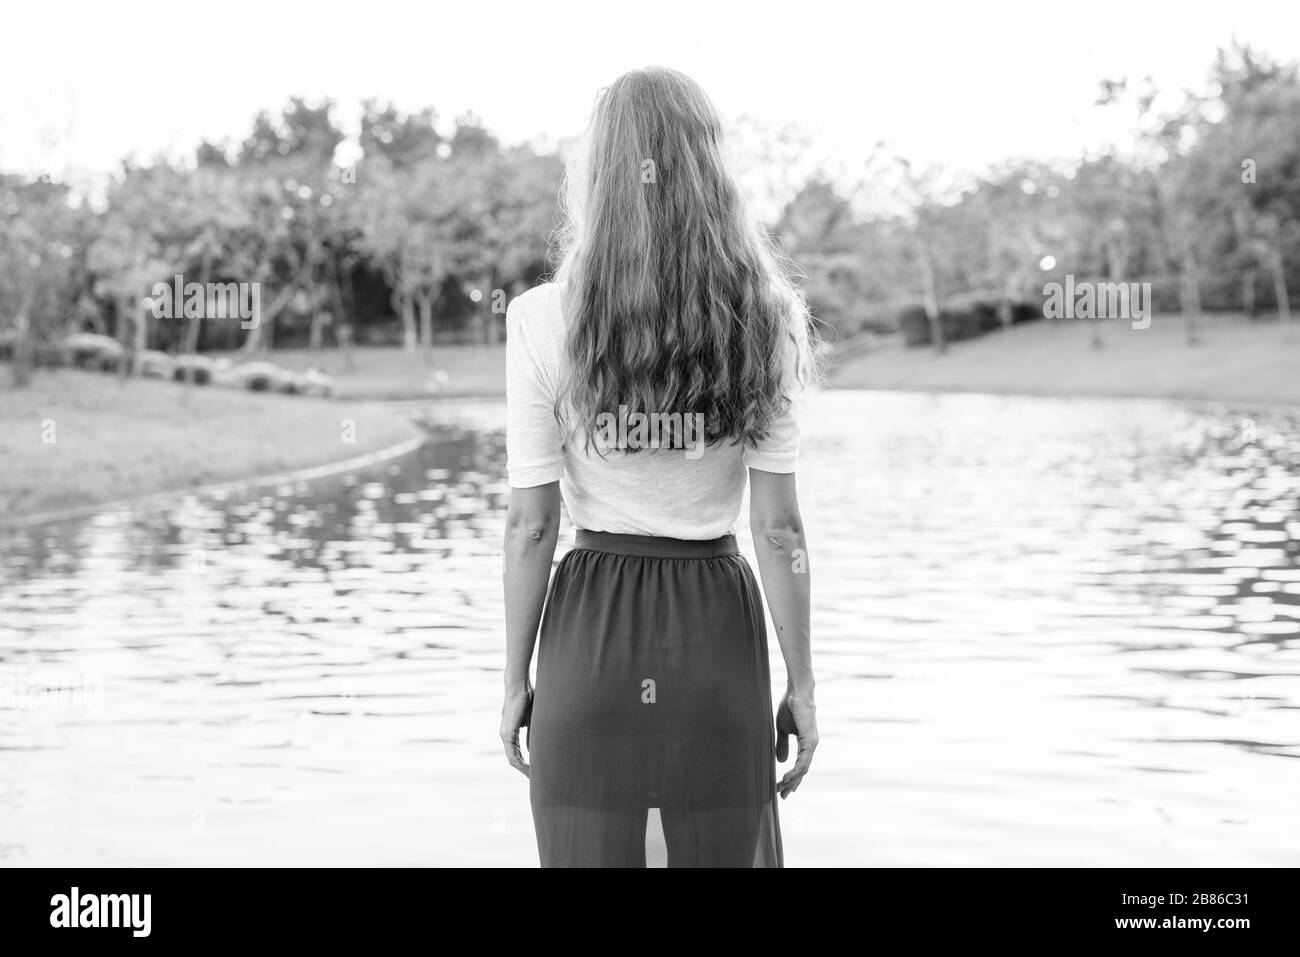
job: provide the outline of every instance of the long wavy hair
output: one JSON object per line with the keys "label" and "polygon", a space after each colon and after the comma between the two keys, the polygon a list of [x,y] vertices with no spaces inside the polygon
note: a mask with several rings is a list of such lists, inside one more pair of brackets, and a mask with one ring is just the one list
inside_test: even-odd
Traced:
{"label": "long wavy hair", "polygon": [[[563,284],[567,332],[568,374],[556,402],[556,414],[564,427],[583,433],[587,447],[596,435],[596,416],[617,411],[702,415],[706,442],[758,442],[792,401],[781,381],[789,337],[799,347],[796,322],[812,337],[806,307],[792,280],[793,268],[776,251],[767,233],[751,216],[726,159],[721,118],[703,90],[687,76],[663,67],[628,71],[599,94],[586,136],[569,164],[562,197],[556,280]],[[810,351],[801,348],[796,368],[799,389],[812,377]]]}

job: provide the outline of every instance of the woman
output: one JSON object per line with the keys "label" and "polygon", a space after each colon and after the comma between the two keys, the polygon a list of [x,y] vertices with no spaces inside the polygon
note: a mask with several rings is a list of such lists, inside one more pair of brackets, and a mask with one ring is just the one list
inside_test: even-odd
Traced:
{"label": "woman", "polygon": [[[656,68],[627,73],[601,93],[584,146],[566,178],[563,257],[555,280],[514,299],[507,312],[507,455],[511,495],[504,542],[507,653],[501,734],[508,761],[527,776],[542,866],[644,866],[648,810],[659,809],[670,866],[783,866],[776,798],[795,792],[808,770],[817,742],[809,636],[809,562],[795,489],[799,405],[811,368],[806,310],[725,168],[720,118],[698,85],[676,71]],[[773,728],[766,632],[757,584],[733,537],[749,470],[750,520],[762,579],[789,679]],[[563,501],[578,531],[547,592]],[[777,782],[774,758],[786,760],[790,733],[799,743],[794,767]],[[540,626],[536,694],[528,670]],[[529,765],[519,749],[522,727],[528,727]]]}

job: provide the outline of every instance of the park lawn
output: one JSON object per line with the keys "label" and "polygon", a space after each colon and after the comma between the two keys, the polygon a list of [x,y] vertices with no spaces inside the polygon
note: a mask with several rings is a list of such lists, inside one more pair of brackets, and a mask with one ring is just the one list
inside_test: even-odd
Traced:
{"label": "park lawn", "polygon": [[[228,480],[249,478],[339,461],[400,443],[419,434],[407,411],[384,404],[255,393],[201,386],[188,391],[183,385],[155,379],[123,380],[111,375],[73,370],[38,371],[26,389],[9,388],[8,369],[0,369],[0,520]],[[346,419],[355,421],[355,443],[343,441]],[[44,442],[52,425],[54,442]]]}
{"label": "park lawn", "polygon": [[1122,320],[1102,320],[1103,348],[1093,349],[1088,322],[1071,320],[1033,322],[977,339],[953,344],[942,356],[929,348],[904,349],[897,343],[832,364],[829,380],[832,388],[1073,396],[1145,397],[1212,401],[1237,404],[1300,405],[1300,320],[1288,328],[1274,320],[1249,320],[1242,316],[1205,317],[1200,345],[1188,346],[1183,317],[1157,314],[1148,329],[1138,330]]}
{"label": "park lawn", "polygon": [[[833,387],[917,391],[953,391],[1064,396],[1156,397],[1262,404],[1300,404],[1300,321],[1292,332],[1273,320],[1250,321],[1243,316],[1210,316],[1203,319],[1200,346],[1187,346],[1182,316],[1156,315],[1149,329],[1137,330],[1119,319],[1102,321],[1103,349],[1092,349],[1089,325],[1081,321],[1033,322],[1016,327],[1011,334],[994,333],[979,339],[955,344],[941,357],[928,349],[904,349],[898,345],[832,362],[829,381]],[[504,395],[505,346],[435,346],[432,368],[419,356],[394,347],[360,347],[354,350],[354,370],[344,370],[342,354],[336,351],[285,350],[272,353],[271,359],[299,372],[313,365],[335,376],[339,397],[365,399]]]}
{"label": "park lawn", "polygon": [[335,397],[361,399],[403,399],[440,397],[503,396],[505,379],[505,346],[435,345],[430,363],[421,352],[405,352],[400,347],[366,346],[353,348],[351,370],[346,367],[343,353],[335,348],[314,352],[307,349],[276,350],[258,358],[263,358],[289,369],[302,372],[312,367],[335,377]]}

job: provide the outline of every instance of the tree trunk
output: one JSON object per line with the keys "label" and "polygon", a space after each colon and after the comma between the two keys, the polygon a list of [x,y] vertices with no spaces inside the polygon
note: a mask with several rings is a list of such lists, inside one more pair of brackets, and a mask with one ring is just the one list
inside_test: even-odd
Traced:
{"label": "tree trunk", "polygon": [[[1088,319],[1090,331],[1090,345],[1092,349],[1097,350],[1104,348],[1105,343],[1102,333],[1102,322],[1098,314],[1100,310],[1095,302]],[[1114,267],[1108,262],[1108,275],[1114,276]],[[1109,250],[1107,254],[1109,259]]]}
{"label": "tree trunk", "polygon": [[12,361],[12,377],[13,385],[20,388],[28,385],[32,375],[32,347],[30,333],[30,321],[28,313],[34,297],[34,285],[28,287],[14,321],[15,331]]}
{"label": "tree trunk", "polygon": [[1238,243],[1257,262],[1246,265],[1242,280],[1242,308],[1247,317],[1253,320],[1258,316],[1257,297],[1258,252],[1257,243],[1252,230],[1252,216],[1249,202],[1244,198],[1244,194],[1238,194],[1231,208],[1231,215]]}
{"label": "tree trunk", "polygon": [[1270,258],[1270,263],[1279,317],[1282,322],[1289,325],[1292,319],[1283,260],[1280,248],[1274,250],[1274,254]]}
{"label": "tree trunk", "polygon": [[413,293],[418,307],[419,323],[419,336],[423,361],[426,366],[431,366],[433,361],[433,313],[434,297],[426,287],[422,287]]}
{"label": "tree trunk", "polygon": [[330,315],[322,308],[313,309],[309,338],[309,349],[312,354],[319,354],[323,349],[323,338],[324,328]]}
{"label": "tree trunk", "polygon": [[266,330],[270,321],[264,315],[258,324],[248,330],[248,334],[236,354],[235,359],[236,363],[245,361],[264,350]]}
{"label": "tree trunk", "polygon": [[107,336],[109,333],[103,318],[99,311],[97,305],[93,312],[88,312],[86,318],[90,321],[93,331],[97,334]]}
{"label": "tree trunk", "polygon": [[413,352],[417,350],[418,339],[415,312],[411,292],[407,289],[406,272],[399,261],[387,260],[383,267],[384,276],[390,290],[390,301],[402,324],[402,347],[404,352]]}
{"label": "tree trunk", "polygon": [[137,300],[134,314],[135,320],[133,349],[131,359],[131,376],[137,378],[142,377],[143,359],[143,353],[148,347],[148,339],[150,310]]}
{"label": "tree trunk", "polygon": [[1182,258],[1180,300],[1180,305],[1184,318],[1187,344],[1194,345],[1199,342],[1199,329],[1201,321],[1201,304],[1199,292],[1199,278],[1198,269],[1190,237],[1185,233],[1181,246]]}
{"label": "tree trunk", "polygon": [[344,322],[337,327],[338,344],[343,353],[344,361],[344,367],[348,372],[353,371],[354,367],[353,338],[353,328],[350,322]]}
{"label": "tree trunk", "polygon": [[112,338],[125,345],[126,343],[126,324],[127,318],[126,297],[119,295],[116,300],[114,313],[114,322],[112,334]]}
{"label": "tree trunk", "polygon": [[333,325],[336,345],[341,346],[342,329],[351,322],[352,316],[344,297],[343,288],[343,277],[342,270],[337,257],[333,257],[331,263],[330,280],[328,288],[334,312],[334,320]]}
{"label": "tree trunk", "polygon": [[[258,351],[264,351],[269,348],[273,337],[273,325],[277,316],[290,302],[297,291],[310,276],[315,262],[308,257],[298,264],[297,272],[285,285],[268,306],[261,310],[258,324],[248,330],[248,335],[236,356],[237,362],[246,359]],[[265,268],[258,275],[265,277],[270,270]],[[238,324],[232,322],[231,327]]]}
{"label": "tree trunk", "polygon": [[403,333],[403,351],[411,353],[417,351],[418,341],[418,334],[414,302],[413,297],[408,293],[400,293],[400,311]]}
{"label": "tree trunk", "polygon": [[248,335],[236,356],[236,361],[243,361],[256,353],[269,349],[273,336],[273,325],[277,316],[290,302],[306,271],[304,270],[284,287],[268,307],[262,310],[259,323],[248,330]]}
{"label": "tree trunk", "polygon": [[[182,355],[193,356],[197,354],[202,319],[190,318],[185,333],[185,338],[182,349]],[[185,377],[186,389],[191,388],[196,382],[196,366],[192,363],[187,366]]]}
{"label": "tree trunk", "polygon": [[[1124,248],[1122,235],[1112,231],[1104,245],[1104,254],[1106,262],[1107,278],[1108,282],[1123,282],[1127,263],[1127,256]],[[1091,345],[1093,349],[1102,349],[1105,345],[1102,333],[1102,321],[1100,317],[1100,303],[1095,303],[1090,320],[1092,334]]]}
{"label": "tree trunk", "polygon": [[1002,296],[997,305],[997,317],[1005,334],[1012,332],[1014,325],[1014,302],[1019,290],[1019,284],[1013,274],[1007,278],[1003,285]]}
{"label": "tree trunk", "polygon": [[923,286],[924,304],[930,324],[932,342],[937,353],[941,354],[946,351],[946,338],[940,313],[936,276],[933,262],[932,251],[928,238],[923,236],[921,240],[921,263]]}
{"label": "tree trunk", "polygon": [[130,372],[131,363],[130,358],[132,346],[130,336],[134,328],[131,307],[131,296],[123,295],[118,297],[118,307],[116,338],[123,347],[123,359],[119,361],[115,370],[116,374],[123,380],[127,378]]}
{"label": "tree trunk", "polygon": [[[201,327],[202,318],[196,317],[189,317],[186,322],[184,340],[182,346],[182,354],[186,356],[196,355]],[[211,276],[211,267],[212,255],[210,251],[204,251],[200,277],[202,287],[206,292]],[[197,371],[195,364],[191,363],[187,365],[185,376],[185,386],[187,392],[191,390],[195,384]],[[210,316],[214,314],[212,302],[205,305],[205,313]]]}
{"label": "tree trunk", "polygon": [[335,318],[333,323],[335,344],[343,352],[344,368],[348,371],[354,370],[353,337],[353,321],[354,317],[352,279],[352,268],[340,262],[340,257],[332,257],[331,282],[329,288],[335,311]]}

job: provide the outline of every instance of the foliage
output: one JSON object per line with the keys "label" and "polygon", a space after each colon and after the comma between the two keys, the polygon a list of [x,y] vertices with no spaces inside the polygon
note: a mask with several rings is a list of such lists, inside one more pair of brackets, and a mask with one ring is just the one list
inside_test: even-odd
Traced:
{"label": "foliage", "polygon": [[[501,301],[544,274],[563,167],[557,153],[503,144],[473,115],[461,116],[444,132],[432,108],[409,113],[373,100],[363,104],[359,136],[350,142],[335,122],[331,104],[292,99],[278,113],[260,113],[238,144],[202,142],[191,164],[125,164],[94,211],[61,184],[0,174],[0,353],[16,355],[19,378],[43,346],[79,330],[112,335],[124,345],[134,372],[150,348],[189,355],[206,349],[352,341],[352,332],[395,327],[408,348],[431,348],[436,334],[462,331],[490,343],[502,332]],[[942,345],[969,330],[969,302],[988,303],[1003,326],[1064,272],[1080,278],[1152,282],[1163,305],[1196,316],[1203,309],[1275,309],[1286,320],[1300,273],[1300,83],[1295,65],[1276,64],[1241,46],[1220,52],[1206,93],[1157,111],[1158,91],[1119,80],[1104,82],[1098,104],[1130,111],[1135,131],[1131,148],[1081,158],[1071,165],[1010,161],[958,187],[939,169],[920,169],[879,149],[867,159],[857,185],[809,166],[810,144],[795,132],[740,125],[740,151],[758,162],[769,181],[756,197],[782,247],[801,268],[810,308],[839,337],[896,328],[906,306],[909,336]],[[188,281],[259,283],[262,320],[253,328],[200,318],[154,319],[145,305],[150,290],[180,274]],[[888,202],[864,209],[863,195]]]}

